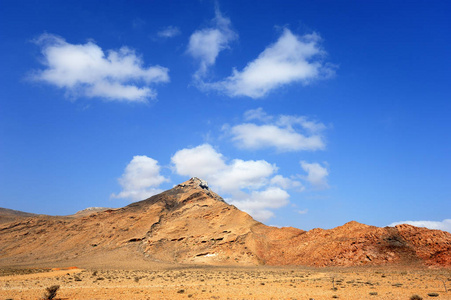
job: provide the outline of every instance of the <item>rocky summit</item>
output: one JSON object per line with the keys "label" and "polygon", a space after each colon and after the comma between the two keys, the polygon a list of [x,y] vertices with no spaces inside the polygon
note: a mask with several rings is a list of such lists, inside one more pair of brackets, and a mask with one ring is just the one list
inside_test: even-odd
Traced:
{"label": "rocky summit", "polygon": [[156,263],[175,264],[247,265],[357,266],[366,265],[374,266],[392,264],[451,267],[451,233],[406,225],[381,228],[353,222],[329,230],[317,229],[306,231],[290,227],[278,228],[264,225],[225,201],[210,189],[205,181],[197,178],[191,179],[169,190],[139,202],[117,209],[98,208],[85,210],[81,213],[63,217],[27,214],[4,209],[0,210],[0,266],[38,266],[58,263],[88,267],[102,262],[104,267],[131,264],[139,265]]}

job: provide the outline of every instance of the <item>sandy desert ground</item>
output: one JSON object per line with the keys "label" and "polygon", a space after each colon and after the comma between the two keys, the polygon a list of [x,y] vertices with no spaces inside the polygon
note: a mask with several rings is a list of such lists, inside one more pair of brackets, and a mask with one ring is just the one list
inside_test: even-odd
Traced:
{"label": "sandy desert ground", "polygon": [[451,270],[441,269],[419,269],[387,267],[383,268],[328,268],[282,267],[178,267],[150,270],[69,269],[1,269],[0,274],[0,299],[41,299],[47,287],[54,285],[60,286],[55,299],[230,299],[350,299],[410,299],[414,294],[426,299],[451,299],[451,292],[444,289],[451,289]]}

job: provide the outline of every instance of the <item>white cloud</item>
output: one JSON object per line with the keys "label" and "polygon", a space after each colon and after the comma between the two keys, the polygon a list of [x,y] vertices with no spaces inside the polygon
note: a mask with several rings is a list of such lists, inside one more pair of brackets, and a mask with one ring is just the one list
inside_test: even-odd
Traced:
{"label": "white cloud", "polygon": [[277,42],[269,46],[253,61],[249,62],[245,68],[241,71],[234,69],[232,75],[228,77],[223,81],[211,83],[205,83],[205,87],[222,91],[232,97],[241,96],[247,96],[253,98],[260,98],[266,95],[271,91],[284,85],[296,82],[307,84],[315,80],[329,77],[334,74],[334,69],[328,64],[323,63],[322,59],[325,55],[325,51],[322,50],[320,44],[321,38],[316,33],[300,36],[294,35],[289,29],[285,29]]}
{"label": "white cloud", "polygon": [[246,121],[257,120],[265,122],[268,122],[272,120],[274,118],[273,117],[269,115],[260,107],[261,108],[253,109],[249,110],[244,113],[244,118]]}
{"label": "white cloud", "polygon": [[32,78],[39,81],[43,81],[64,89],[74,96],[100,97],[109,100],[137,102],[145,102],[156,97],[156,91],[149,87],[150,83],[169,82],[168,69],[160,66],[144,67],[141,58],[132,50],[126,47],[122,47],[118,51],[110,50],[105,54],[103,50],[92,41],[85,44],[69,44],[63,38],[49,34],[43,34],[35,42],[42,47],[43,63],[47,69],[36,71]]}
{"label": "white cloud", "polygon": [[193,177],[199,177],[207,181],[213,189],[221,194],[226,194],[232,196],[227,200],[239,208],[244,210],[261,221],[265,221],[273,215],[271,210],[288,204],[289,193],[277,186],[281,178],[275,180],[270,178],[273,174],[277,172],[277,167],[263,160],[246,160],[234,159],[229,162],[209,144],[205,144],[192,148],[183,149],[176,152],[171,159],[176,173]]}
{"label": "white cloud", "polygon": [[193,177],[198,177],[206,180],[215,188],[220,192],[233,193],[238,193],[240,189],[257,189],[268,183],[268,177],[272,175],[277,169],[277,167],[263,160],[252,160],[244,161],[236,158],[227,164],[222,154],[218,152],[209,144],[204,144],[193,148],[188,148],[177,151],[171,159],[177,174]]}
{"label": "white cloud", "polygon": [[303,214],[307,214],[308,213],[308,209],[303,209],[305,210],[298,210],[297,213],[303,215]]}
{"label": "white cloud", "polygon": [[161,30],[157,33],[158,36],[164,38],[170,38],[181,34],[181,32],[179,28],[175,26],[169,26]]}
{"label": "white cloud", "polygon": [[226,167],[223,156],[219,153],[209,144],[205,144],[192,148],[186,148],[178,151],[172,156],[171,160],[175,168],[176,173],[180,175],[185,175],[193,177],[198,177],[206,180],[215,174],[223,171]]}
{"label": "white cloud", "polygon": [[[317,163],[311,163],[301,162],[302,168],[307,172],[306,176],[295,175],[288,178],[278,173],[277,166],[264,160],[254,160],[228,159],[209,144],[204,144],[196,147],[180,149],[171,157],[172,171],[178,175],[201,178],[207,181],[212,189],[220,194],[230,203],[247,212],[260,221],[265,221],[274,216],[274,210],[287,205],[290,197],[287,189],[295,189],[300,192],[304,190],[303,182],[297,179],[301,178],[315,187],[327,187],[327,178],[328,172],[326,168]],[[122,190],[119,194],[112,194],[111,198],[128,198],[132,200],[141,200],[163,191],[157,188],[168,179],[160,174],[160,167],[157,161],[146,156],[135,156],[127,166],[123,174],[119,180]],[[303,214],[308,212],[304,210],[297,213]]]}
{"label": "white cloud", "polygon": [[260,109],[247,111],[244,115],[247,120],[259,120],[264,122],[264,124],[246,123],[241,124],[231,127],[225,126],[224,129],[232,135],[232,139],[239,148],[254,150],[259,149],[273,147],[282,152],[291,151],[311,150],[312,151],[325,149],[325,143],[321,133],[326,127],[324,124],[313,121],[309,121],[306,117],[290,116],[283,115],[279,116],[275,122],[269,122],[274,118],[266,114],[263,110],[259,108]]}
{"label": "white cloud", "polygon": [[270,181],[271,184],[277,186],[278,186],[284,189],[294,188],[298,188],[301,192],[304,188],[301,182],[288,178],[285,177],[281,175],[275,175]]}
{"label": "white cloud", "polygon": [[269,147],[274,147],[281,151],[317,150],[320,149],[324,149],[325,146],[320,136],[315,135],[307,137],[292,130],[285,128],[281,128],[274,125],[258,125],[250,123],[243,123],[245,124],[237,125],[231,128],[231,134],[233,135],[233,139],[239,147],[247,149],[259,149]]}
{"label": "white cloud", "polygon": [[231,24],[230,19],[223,17],[218,9],[216,9],[213,27],[203,29],[194,32],[190,37],[189,43],[187,51],[191,56],[199,61],[200,65],[198,70],[195,74],[195,78],[198,79],[206,75],[208,68],[214,64],[219,53],[221,51],[228,48],[230,42],[237,38],[237,34],[231,29]]}
{"label": "white cloud", "polygon": [[276,166],[269,163],[264,160],[256,160],[258,161],[251,160],[245,161],[238,159],[234,159],[222,172],[212,176],[212,184],[216,185],[222,191],[230,193],[236,192],[239,189],[256,189],[260,188],[268,183],[268,177],[272,175],[277,170]]}
{"label": "white cloud", "polygon": [[321,189],[328,188],[327,177],[329,174],[327,168],[322,166],[318,163],[308,163],[304,161],[300,162],[302,168],[306,173],[307,171],[307,175],[305,178],[313,187]]}
{"label": "white cloud", "polygon": [[122,176],[118,180],[123,189],[119,194],[112,194],[111,198],[125,198],[134,201],[142,200],[162,192],[158,187],[159,185],[169,180],[160,174],[160,167],[157,161],[147,156],[134,156],[131,162],[127,166]]}
{"label": "white cloud", "polygon": [[292,129],[296,125],[300,125],[302,128],[310,133],[318,133],[326,129],[326,126],[322,123],[313,121],[309,121],[307,117],[303,116],[280,115],[276,125]]}
{"label": "white cloud", "polygon": [[436,229],[446,231],[451,233],[451,219],[446,219],[442,221],[407,221],[395,222],[387,226],[394,226],[402,224],[407,224],[418,227],[424,227],[430,229]]}
{"label": "white cloud", "polygon": [[248,213],[258,220],[265,221],[269,219],[275,215],[270,209],[276,209],[284,206],[289,203],[289,195],[286,191],[281,189],[277,187],[270,187],[265,190],[261,191],[252,191],[248,197],[240,199],[235,200],[231,200],[231,204],[236,206],[240,209]]}
{"label": "white cloud", "polygon": [[144,99],[148,98],[152,99],[156,97],[157,93],[153,90],[148,88],[140,88],[136,86],[132,85],[124,85],[120,83],[116,82],[100,81],[90,87],[85,89],[85,95],[91,97],[99,97],[103,98],[119,100],[120,99],[128,101],[144,101]]}

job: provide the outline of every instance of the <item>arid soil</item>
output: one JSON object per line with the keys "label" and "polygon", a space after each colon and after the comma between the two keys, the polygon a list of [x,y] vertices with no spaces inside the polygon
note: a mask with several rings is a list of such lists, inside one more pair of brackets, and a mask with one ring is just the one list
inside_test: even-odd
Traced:
{"label": "arid soil", "polygon": [[451,292],[444,291],[451,288],[451,274],[450,270],[418,269],[371,268],[365,267],[355,268],[308,268],[278,267],[248,267],[242,268],[220,267],[179,267],[166,269],[148,270],[114,270],[86,269],[40,270],[30,274],[24,269],[2,270],[0,278],[0,299],[40,299],[44,294],[46,288],[56,284],[60,286],[56,299],[222,299],[343,299],[351,300],[366,299],[409,299],[416,294],[424,299],[451,299]]}

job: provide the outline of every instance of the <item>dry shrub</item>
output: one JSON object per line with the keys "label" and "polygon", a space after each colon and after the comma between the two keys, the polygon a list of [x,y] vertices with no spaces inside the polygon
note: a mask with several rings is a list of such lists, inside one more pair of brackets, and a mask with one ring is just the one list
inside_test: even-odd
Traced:
{"label": "dry shrub", "polygon": [[47,286],[46,291],[44,295],[44,299],[49,300],[54,299],[56,296],[57,292],[60,287],[59,285],[54,285],[50,287],[48,287]]}

